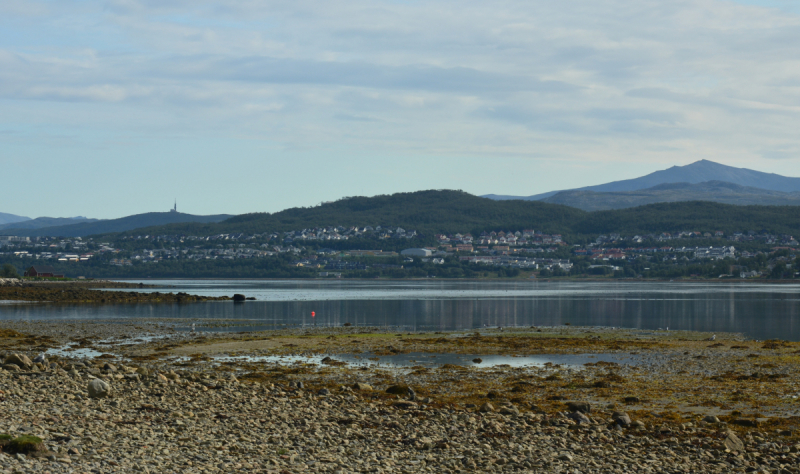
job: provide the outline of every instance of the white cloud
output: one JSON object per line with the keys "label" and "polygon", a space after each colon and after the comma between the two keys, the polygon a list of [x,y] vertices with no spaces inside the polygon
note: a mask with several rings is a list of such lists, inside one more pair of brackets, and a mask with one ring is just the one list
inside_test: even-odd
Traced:
{"label": "white cloud", "polygon": [[[649,164],[653,169],[703,158],[798,175],[800,169],[786,170],[787,160],[800,146],[796,134],[800,120],[800,18],[772,2],[756,5],[719,0],[524,1],[520,0],[406,2],[361,0],[321,2],[136,0],[53,2],[33,1],[0,6],[0,54],[0,101],[30,101],[37,109],[0,113],[0,123],[20,122],[30,129],[70,128],[77,135],[101,134],[127,138],[132,129],[156,141],[188,136],[263,139],[285,149],[319,150],[320,161],[330,149],[352,150],[356,156],[384,153],[445,157],[514,158],[524,172],[547,161]],[[69,103],[73,112],[61,122],[54,111],[60,102]],[[505,190],[533,194],[529,184],[512,182]],[[457,187],[491,193],[477,181]],[[568,187],[556,178],[551,187]],[[580,179],[603,180],[593,173]]]}

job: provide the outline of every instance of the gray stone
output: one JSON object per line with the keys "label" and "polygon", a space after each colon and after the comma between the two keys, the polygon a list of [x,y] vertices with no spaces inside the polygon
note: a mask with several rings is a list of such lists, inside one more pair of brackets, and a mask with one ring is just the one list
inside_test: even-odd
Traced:
{"label": "gray stone", "polygon": [[720,421],[716,416],[710,415],[708,415],[702,420],[708,423],[714,424],[718,424]]}
{"label": "gray stone", "polygon": [[622,412],[614,412],[612,415],[612,419],[619,425],[625,427],[629,427],[631,424],[631,420],[630,416],[626,413]]}
{"label": "gray stone", "polygon": [[33,365],[33,363],[26,355],[20,354],[15,353],[8,356],[5,361],[5,365],[15,365],[21,368],[26,370],[30,370]]}
{"label": "gray stone", "polygon": [[726,448],[730,449],[732,451],[744,451],[745,448],[743,443],[733,432],[729,432],[726,438],[723,442]]}
{"label": "gray stone", "polygon": [[488,413],[493,412],[495,411],[494,407],[491,403],[487,402],[479,407],[479,411],[483,413]]}
{"label": "gray stone", "polygon": [[98,379],[94,379],[89,382],[88,387],[88,393],[90,398],[105,398],[111,395],[112,390],[110,384],[102,380]]}
{"label": "gray stone", "polygon": [[586,424],[590,423],[590,419],[583,413],[579,411],[575,411],[566,416],[579,424]]}

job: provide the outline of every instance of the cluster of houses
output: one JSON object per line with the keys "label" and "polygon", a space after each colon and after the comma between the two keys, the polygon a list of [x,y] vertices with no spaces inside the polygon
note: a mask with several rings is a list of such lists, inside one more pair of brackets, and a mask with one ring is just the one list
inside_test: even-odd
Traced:
{"label": "cluster of houses", "polygon": [[[692,248],[688,247],[675,248],[671,247],[640,247],[618,248],[601,247],[577,248],[572,251],[577,256],[585,256],[597,260],[609,261],[612,260],[625,260],[631,256],[635,256],[643,254],[655,254],[659,253],[680,254],[684,255],[693,254],[694,259],[718,259],[731,258],[735,257],[735,247],[721,246],[723,247],[696,247]],[[676,259],[676,255],[672,255],[669,259]]]}
{"label": "cluster of houses", "polygon": [[463,256],[459,257],[460,261],[479,264],[525,269],[531,270],[542,269],[551,270],[557,267],[565,271],[570,271],[573,265],[568,259],[542,258],[532,258],[509,255],[501,255],[499,256]]}
{"label": "cluster of houses", "polygon": [[726,236],[724,232],[720,231],[710,232],[689,231],[671,232],[665,232],[653,234],[638,235],[628,238],[616,233],[598,236],[594,245],[601,245],[605,243],[623,241],[629,240],[634,243],[643,243],[649,241],[661,242],[674,240],[695,239],[720,239],[725,238],[732,242],[752,242],[757,241],[769,245],[779,245],[797,246],[798,242],[790,235],[785,234],[777,235],[766,233],[758,233],[752,230],[747,232],[735,232]]}
{"label": "cluster of houses", "polygon": [[453,235],[441,234],[435,235],[435,239],[443,250],[448,251],[466,251],[471,252],[476,248],[480,250],[489,248],[479,246],[505,246],[509,247],[531,245],[566,245],[559,234],[550,235],[535,231],[531,229],[526,229],[522,231],[500,231],[482,232],[478,238],[474,238],[470,233],[465,234],[457,233]]}

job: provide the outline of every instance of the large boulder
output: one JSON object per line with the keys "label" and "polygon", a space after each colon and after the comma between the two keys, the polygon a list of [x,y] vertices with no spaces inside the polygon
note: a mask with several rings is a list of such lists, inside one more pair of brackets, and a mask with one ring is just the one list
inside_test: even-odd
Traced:
{"label": "large boulder", "polygon": [[33,362],[29,358],[23,354],[14,353],[8,356],[5,361],[5,364],[15,365],[23,369],[29,370],[33,367]]}
{"label": "large boulder", "polygon": [[94,379],[89,382],[88,387],[88,394],[90,398],[105,398],[110,396],[112,391],[110,384],[100,379]]}
{"label": "large boulder", "polygon": [[632,422],[630,417],[627,413],[623,412],[614,412],[611,417],[615,422],[617,424],[623,427],[630,427]]}
{"label": "large boulder", "polygon": [[723,443],[724,443],[725,447],[733,451],[737,451],[741,452],[744,451],[745,447],[743,443],[733,432],[729,432],[726,438]]}
{"label": "large boulder", "polygon": [[567,402],[566,405],[570,412],[581,412],[587,414],[591,412],[591,408],[589,402]]}

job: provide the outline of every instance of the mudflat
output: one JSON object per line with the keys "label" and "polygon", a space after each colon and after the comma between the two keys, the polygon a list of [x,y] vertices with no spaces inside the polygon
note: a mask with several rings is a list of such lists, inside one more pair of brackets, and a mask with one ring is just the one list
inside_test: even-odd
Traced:
{"label": "mudflat", "polygon": [[[205,331],[224,327],[224,321],[198,323],[197,332],[177,330],[191,326],[191,321],[140,320],[132,321],[0,322],[0,346],[4,363],[0,376],[0,434],[16,439],[26,434],[41,439],[41,447],[21,454],[8,447],[0,457],[0,471],[86,472],[622,472],[797,472],[800,342],[747,340],[739,335],[572,327],[483,329],[477,332],[412,333],[364,327],[304,328],[234,334]],[[525,366],[487,364],[479,357],[582,354],[587,362],[570,366],[549,363]],[[474,362],[438,365],[430,361],[444,354],[467,354]],[[386,356],[412,354],[421,360],[398,366],[382,364]]]}

